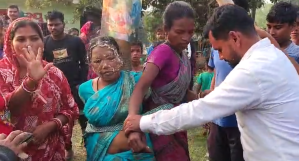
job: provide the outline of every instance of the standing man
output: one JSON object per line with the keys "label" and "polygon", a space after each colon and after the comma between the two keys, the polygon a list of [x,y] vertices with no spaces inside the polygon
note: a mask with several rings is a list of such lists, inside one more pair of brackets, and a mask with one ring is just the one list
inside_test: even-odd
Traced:
{"label": "standing man", "polygon": [[299,155],[299,119],[298,115],[299,111],[299,77],[293,65],[285,54],[279,49],[274,46],[268,38],[261,40],[255,28],[253,19],[249,16],[245,10],[238,6],[234,5],[225,5],[217,8],[209,20],[207,24],[206,30],[209,34],[209,39],[215,50],[218,50],[220,59],[227,61],[234,68],[222,83],[212,92],[207,97],[180,105],[170,110],[162,110],[155,113],[143,116],[135,115],[128,116],[124,124],[125,133],[128,134],[133,131],[150,133],[149,132],[160,135],[167,135],[197,127],[207,122],[236,113],[241,134],[242,145],[244,150],[243,154],[245,161],[298,161]]}
{"label": "standing man", "polygon": [[[233,114],[228,116],[216,119],[210,125],[209,129],[209,133],[207,142],[209,157],[210,161],[243,161],[243,150],[240,138],[240,132],[238,127],[237,120],[235,114]],[[214,75],[213,80],[211,86],[211,90],[213,90],[221,84],[226,78],[231,71],[232,71],[233,67],[229,65],[229,63],[225,61],[220,59],[219,52],[212,48],[209,63],[208,61],[208,66],[214,69]],[[247,1],[241,0],[234,0],[235,5],[237,5],[241,7],[248,12],[249,10],[249,5]],[[207,39],[209,35],[205,35]],[[204,95],[208,93],[204,93],[203,97]]]}
{"label": "standing man", "polygon": [[17,19],[17,17],[18,19],[20,15],[19,12],[19,7],[16,5],[10,5],[7,10],[7,16],[9,17],[8,24]]}
{"label": "standing man", "polygon": [[[235,114],[221,118],[214,120],[210,125],[209,133],[208,138],[208,149],[210,161],[243,161],[243,151],[240,139],[240,133],[238,128],[237,121]],[[219,52],[216,50],[212,49],[210,58],[208,66],[214,69],[214,78],[213,83],[211,89],[217,88],[226,78],[233,68],[225,61],[220,59]]]}
{"label": "standing man", "polygon": [[297,11],[298,11],[297,7],[292,4],[288,2],[283,2],[281,1],[274,5],[270,10],[267,16],[267,27],[268,33],[270,33],[273,38],[277,41],[281,48],[282,49],[284,49],[289,56],[294,58],[297,63],[299,63],[299,46],[292,42],[290,36],[291,34],[296,28]]}
{"label": "standing man", "polygon": [[[64,14],[58,11],[48,12],[47,19],[47,23],[48,29],[51,34],[45,38],[44,43],[44,59],[49,62],[51,62],[63,72],[67,79],[71,89],[73,95],[75,100],[78,105],[80,112],[79,122],[83,132],[85,129],[87,121],[82,112],[84,105],[78,95],[78,86],[87,80],[88,66],[86,63],[86,52],[85,47],[81,39],[77,37],[70,35],[64,33],[65,24],[64,21]],[[73,155],[71,140],[72,132],[72,127],[67,131],[66,142],[66,160],[72,159]]]}

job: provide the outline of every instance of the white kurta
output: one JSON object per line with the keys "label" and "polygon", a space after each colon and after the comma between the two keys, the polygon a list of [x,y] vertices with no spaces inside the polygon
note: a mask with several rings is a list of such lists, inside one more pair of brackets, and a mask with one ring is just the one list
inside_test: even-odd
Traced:
{"label": "white kurta", "polygon": [[233,69],[220,86],[203,99],[196,100],[189,103],[183,104],[171,110],[162,111],[146,116],[142,117],[140,124],[142,131],[158,134],[171,134],[179,131],[197,127],[210,121],[236,113],[238,124],[241,134],[241,139],[244,151],[244,157],[246,161],[299,161],[299,77],[295,69],[283,52],[273,46],[268,39],[263,39],[252,46],[247,52],[239,64]]}

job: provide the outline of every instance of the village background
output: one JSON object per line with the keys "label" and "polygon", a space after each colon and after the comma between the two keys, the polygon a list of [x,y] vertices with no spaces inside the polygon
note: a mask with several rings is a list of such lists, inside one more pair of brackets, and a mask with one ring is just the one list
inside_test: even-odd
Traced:
{"label": "village background", "polygon": [[[46,23],[45,15],[46,15],[48,11],[56,10],[61,11],[64,13],[66,25],[65,31],[71,28],[75,28],[80,29],[84,22],[80,14],[81,14],[85,6],[92,5],[101,8],[102,0],[0,0],[0,15],[6,15],[6,10],[8,6],[14,4],[19,6],[23,16],[30,17],[41,23]],[[146,47],[148,47],[154,39],[154,26],[162,23],[161,16],[166,5],[173,0],[142,0],[143,5],[142,20],[135,33],[135,39],[141,40],[144,44],[145,48],[144,55],[146,55]],[[191,3],[195,10],[198,16],[197,21],[197,31],[193,38],[196,48],[197,54],[198,69],[202,68],[202,61],[209,55],[203,53],[208,44],[201,37],[202,28],[215,7],[215,0],[185,0]],[[204,161],[208,160],[206,154],[206,136],[200,128],[188,131],[190,154],[192,161]],[[250,4],[250,14],[255,20],[257,25],[262,28],[266,29],[266,22],[265,18],[272,4],[280,0],[249,0]],[[86,160],[86,154],[81,143],[81,131],[78,125],[76,124],[73,135],[73,146],[75,154],[75,161],[82,161]],[[299,4],[299,0],[285,0],[294,3]]]}

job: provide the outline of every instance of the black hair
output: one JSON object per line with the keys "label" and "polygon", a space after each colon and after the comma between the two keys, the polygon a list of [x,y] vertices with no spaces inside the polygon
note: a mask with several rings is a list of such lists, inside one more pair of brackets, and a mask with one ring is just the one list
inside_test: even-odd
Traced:
{"label": "black hair", "polygon": [[209,32],[211,31],[214,38],[217,39],[227,39],[228,37],[228,33],[231,31],[238,31],[248,36],[250,36],[253,34],[257,34],[255,28],[254,24],[254,20],[248,15],[246,10],[241,7],[237,6],[238,5],[227,4],[216,8],[212,16],[208,21],[205,27],[204,28],[204,37],[208,37]]}
{"label": "black hair", "polygon": [[75,31],[79,33],[79,30],[76,28],[72,28],[68,30],[68,34],[70,34],[70,33]]}
{"label": "black hair", "polygon": [[109,36],[102,36],[104,37],[99,36],[97,37],[96,37],[92,39],[91,39],[89,47],[88,58],[89,60],[87,61],[91,62],[92,50],[96,47],[99,42],[106,42],[104,43],[112,46],[115,47],[118,54],[120,54],[120,49],[118,44],[114,38]]}
{"label": "black hair", "polygon": [[248,13],[249,11],[249,5],[248,0],[233,0],[234,4],[239,6],[246,10]]}
{"label": "black hair", "polygon": [[98,8],[92,6],[88,6],[84,8],[83,14],[85,17],[89,16],[93,16],[97,18],[101,19],[102,15],[102,10]]}
{"label": "black hair", "polygon": [[298,11],[296,7],[292,4],[287,2],[279,2],[272,6],[268,14],[267,15],[266,20],[270,23],[278,23],[282,24],[287,23],[291,25],[292,25],[296,22],[297,16],[297,11]]}
{"label": "black hair", "polygon": [[163,28],[163,24],[160,24],[156,25],[154,29],[155,29],[155,32],[158,32],[160,30],[165,30]]}
{"label": "black hair", "polygon": [[11,9],[17,9],[19,12],[19,8],[18,5],[9,5],[8,8]]}
{"label": "black hair", "polygon": [[143,43],[140,41],[135,41],[131,43],[131,46],[139,46],[141,48],[141,52],[143,52]]}
{"label": "black hair", "polygon": [[55,10],[51,11],[49,11],[46,16],[46,19],[51,21],[54,20],[58,19],[62,21],[61,22],[65,23],[64,22],[64,14],[62,12]]}
{"label": "black hair", "polygon": [[15,36],[15,32],[20,28],[28,26],[32,27],[37,33],[38,35],[41,39],[43,42],[43,34],[39,26],[36,22],[29,20],[22,20],[24,21],[19,21],[15,23],[12,29],[11,28],[10,40],[13,40]]}
{"label": "black hair", "polygon": [[172,26],[173,25],[173,21],[183,18],[190,18],[195,19],[195,13],[193,9],[189,3],[182,1],[176,1],[167,5],[167,6],[163,14],[163,23],[165,27],[165,29],[169,30]]}

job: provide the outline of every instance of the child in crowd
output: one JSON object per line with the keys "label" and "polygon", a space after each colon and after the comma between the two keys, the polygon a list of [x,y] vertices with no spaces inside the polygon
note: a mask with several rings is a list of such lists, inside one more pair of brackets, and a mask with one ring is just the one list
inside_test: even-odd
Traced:
{"label": "child in crowd", "polygon": [[292,42],[290,36],[292,31],[294,31],[296,27],[297,11],[297,7],[292,4],[288,2],[279,2],[273,6],[270,10],[266,18],[267,22],[267,28],[268,32],[278,43],[281,49],[284,49],[287,54],[295,59],[298,64],[299,62],[299,46]]}
{"label": "child in crowd", "polygon": [[166,33],[165,32],[162,25],[160,25],[156,27],[155,34],[156,38],[156,42],[153,43],[147,50],[147,55],[149,56],[156,46],[158,46],[158,44],[160,44],[164,42],[165,42]]}
{"label": "child in crowd", "polygon": [[206,95],[205,92],[205,91],[210,90],[211,84],[214,74],[213,70],[212,68],[208,66],[208,59],[207,62],[205,64],[205,72],[201,73],[197,78],[195,84],[194,82],[193,91],[197,94],[198,94],[200,98],[202,98]]}

